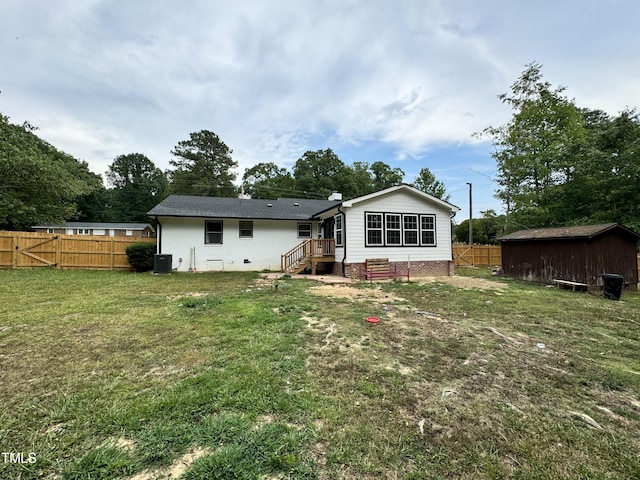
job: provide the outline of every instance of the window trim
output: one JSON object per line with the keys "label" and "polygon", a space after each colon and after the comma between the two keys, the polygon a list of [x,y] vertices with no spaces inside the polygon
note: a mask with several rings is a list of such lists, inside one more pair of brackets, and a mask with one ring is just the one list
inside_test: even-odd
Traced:
{"label": "window trim", "polygon": [[[403,246],[403,215],[396,213],[384,213],[384,222],[383,226],[384,230],[384,235],[383,237],[385,246]],[[397,242],[390,242],[390,234],[397,233]],[[389,226],[390,221],[394,222],[393,228]],[[397,228],[395,225],[397,221]]]}
{"label": "window trim", "polygon": [[[385,246],[384,239],[384,214],[379,212],[365,212],[365,247],[380,247]],[[371,243],[370,240],[369,234],[371,231],[380,232],[380,243]],[[378,217],[379,221],[380,227],[369,227],[369,217],[374,216]]]}
{"label": "window trim", "polygon": [[[205,220],[204,227],[204,245],[223,245],[224,237],[224,227],[223,220],[219,219],[212,219],[208,220]],[[209,233],[220,233],[220,242],[209,242],[208,239]],[[221,226],[219,231],[209,230],[208,226],[213,223],[217,223]]]}
{"label": "window trim", "polygon": [[[239,220],[238,225],[238,232],[239,238],[253,238],[254,225],[252,220]],[[243,236],[243,229],[245,232],[250,231],[249,235],[245,234]],[[245,223],[244,228],[243,227],[243,223],[244,225]]]}
{"label": "window trim", "polygon": [[334,234],[336,246],[343,246],[344,240],[343,236],[344,228],[344,219],[342,214],[336,214],[334,217],[334,225],[335,227]]}
{"label": "window trim", "polygon": [[[309,239],[313,238],[313,223],[311,222],[298,222],[297,225],[297,238],[300,238]],[[307,235],[301,235],[301,231],[300,227],[304,225],[309,227],[309,234]]]}
{"label": "window trim", "polygon": [[[407,213],[389,212],[376,212],[364,211],[365,247],[406,247],[410,248],[421,247],[437,247],[437,231],[436,214]],[[370,243],[370,231],[379,231],[381,236],[381,243]],[[400,216],[400,229],[396,228],[390,228],[387,219]],[[400,243],[390,243],[388,233],[400,231]],[[406,243],[406,232],[417,232],[417,243]],[[416,228],[405,228],[405,220],[409,218],[417,219],[417,224]],[[433,236],[433,243],[423,242],[423,233],[427,232],[432,232]],[[382,228],[370,227],[370,217],[378,218]],[[431,228],[423,228],[423,219],[431,218],[433,227]]]}
{"label": "window trim", "polygon": [[76,232],[77,232],[78,235],[90,235],[91,233],[90,229],[86,228],[77,228]]}
{"label": "window trim", "polygon": [[[436,214],[424,214],[420,215],[419,222],[420,222],[419,226],[420,246],[434,247],[437,246],[437,237],[436,218]],[[433,223],[433,229],[427,229],[423,228],[423,224],[422,222],[424,218],[431,218]],[[433,243],[427,243],[423,241],[423,233],[427,232],[433,232]]]}
{"label": "window trim", "polygon": [[[420,214],[403,214],[402,219],[402,242],[404,246],[420,246]],[[415,232],[415,243],[407,243],[407,233],[411,232]],[[415,228],[407,228],[407,219],[414,218],[415,220]]]}

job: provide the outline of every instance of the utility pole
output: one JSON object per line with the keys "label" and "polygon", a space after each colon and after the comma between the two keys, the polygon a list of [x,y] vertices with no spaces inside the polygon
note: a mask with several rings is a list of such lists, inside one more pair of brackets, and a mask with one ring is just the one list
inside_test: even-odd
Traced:
{"label": "utility pole", "polygon": [[473,226],[472,222],[473,218],[472,209],[472,183],[468,182],[467,183],[469,187],[469,246],[473,246]]}

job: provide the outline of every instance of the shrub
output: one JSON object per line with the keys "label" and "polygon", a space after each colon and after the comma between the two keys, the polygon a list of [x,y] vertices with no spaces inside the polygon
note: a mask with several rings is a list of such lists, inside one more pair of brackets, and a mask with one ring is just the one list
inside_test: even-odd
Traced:
{"label": "shrub", "polygon": [[127,246],[125,251],[128,257],[129,264],[138,272],[145,272],[154,269],[154,256],[156,251],[156,247],[155,243],[139,242]]}

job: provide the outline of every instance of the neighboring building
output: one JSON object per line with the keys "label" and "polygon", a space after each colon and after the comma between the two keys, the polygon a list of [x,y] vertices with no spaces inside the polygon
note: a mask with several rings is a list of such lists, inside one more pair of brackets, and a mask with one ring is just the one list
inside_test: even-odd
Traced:
{"label": "neighboring building", "polygon": [[339,195],[332,195],[329,200],[289,199],[265,200],[171,195],[148,213],[158,221],[158,253],[172,255],[173,267],[179,270],[281,270],[295,273],[308,266],[316,267],[320,263],[325,264],[326,270],[352,277],[363,277],[365,260],[375,258],[387,258],[398,274],[405,274],[410,263],[412,275],[449,275],[453,273],[451,238],[451,217],[458,211],[457,207],[407,185],[399,185],[376,193],[342,202]]}
{"label": "neighboring building", "polygon": [[624,226],[614,223],[599,225],[523,230],[500,237],[502,253],[502,268],[505,275],[525,280],[550,284],[555,280],[563,280],[586,284],[589,288],[602,286],[602,274],[622,274],[626,288],[635,290],[638,282],[637,259],[637,245],[640,235]]}
{"label": "neighboring building", "polygon": [[155,236],[155,229],[148,223],[122,223],[100,222],[66,222],[63,224],[52,224],[36,225],[31,228],[37,232],[72,235],[92,235],[118,237],[129,237],[150,238]]}

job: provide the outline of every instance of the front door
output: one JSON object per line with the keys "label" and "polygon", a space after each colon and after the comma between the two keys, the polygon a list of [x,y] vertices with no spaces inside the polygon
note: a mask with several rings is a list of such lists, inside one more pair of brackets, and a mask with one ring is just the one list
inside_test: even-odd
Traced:
{"label": "front door", "polygon": [[334,237],[334,233],[335,221],[334,217],[330,217],[330,218],[325,219],[323,223],[323,238],[326,239],[333,239]]}

